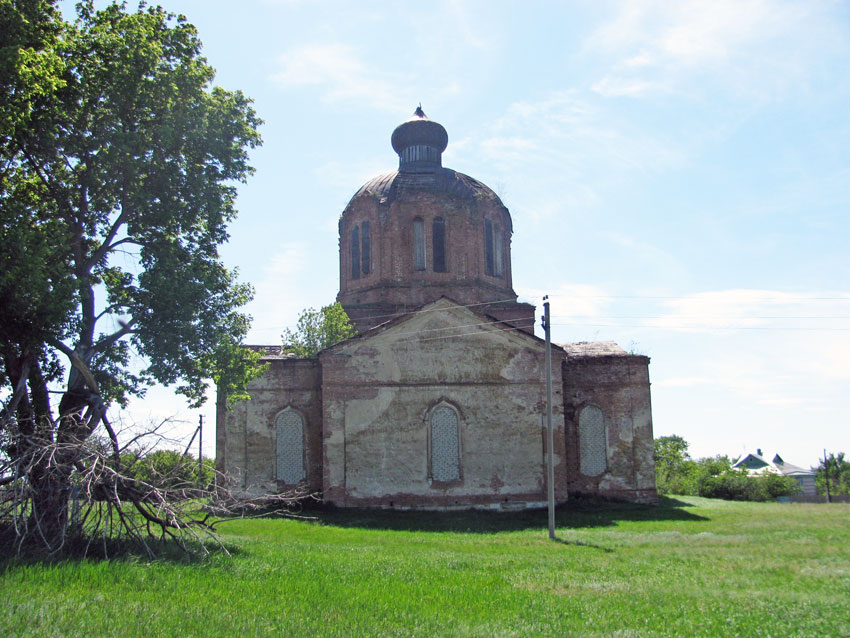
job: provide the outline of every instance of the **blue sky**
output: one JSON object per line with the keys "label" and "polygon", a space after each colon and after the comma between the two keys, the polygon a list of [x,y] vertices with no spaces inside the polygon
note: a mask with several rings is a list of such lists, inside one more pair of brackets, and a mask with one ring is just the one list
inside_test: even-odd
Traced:
{"label": "blue sky", "polygon": [[[331,303],[338,289],[337,220],[350,196],[369,178],[398,164],[389,142],[393,128],[411,115],[417,103],[450,133],[443,164],[480,179],[497,191],[513,215],[513,283],[522,300],[539,304],[542,294],[551,295],[555,341],[614,340],[626,349],[649,355],[655,433],[684,435],[694,456],[739,453],[760,448],[799,465],[815,464],[823,449],[850,451],[850,258],[847,253],[850,236],[850,5],[842,2],[748,0],[692,2],[312,2],[293,0],[165,0],[164,5],[196,24],[219,85],[251,95],[263,120],[264,146],[252,155],[256,173],[240,190],[239,216],[223,255],[256,288],[251,343],[275,343],[303,308]],[[166,391],[158,390],[132,408],[136,420],[177,414],[190,433],[199,413],[188,411]],[[202,411],[210,424],[215,417],[212,405]],[[210,427],[205,451],[214,453]]]}

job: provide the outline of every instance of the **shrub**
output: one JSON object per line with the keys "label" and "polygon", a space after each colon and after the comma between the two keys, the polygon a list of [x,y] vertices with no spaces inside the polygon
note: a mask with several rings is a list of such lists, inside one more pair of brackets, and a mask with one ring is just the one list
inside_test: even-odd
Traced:
{"label": "shrub", "polygon": [[717,476],[708,476],[701,480],[698,489],[698,495],[711,498],[719,498],[729,500],[754,501],[766,501],[774,499],[780,496],[787,496],[799,492],[799,486],[794,478],[772,473],[768,473],[754,476],[748,475],[745,470],[728,470]]}

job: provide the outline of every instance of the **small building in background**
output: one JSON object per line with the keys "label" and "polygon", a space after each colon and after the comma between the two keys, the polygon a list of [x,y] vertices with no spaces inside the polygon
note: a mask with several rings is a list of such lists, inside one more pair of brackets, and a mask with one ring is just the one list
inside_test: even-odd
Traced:
{"label": "small building in background", "polygon": [[733,469],[746,469],[749,474],[756,475],[763,474],[768,472],[793,477],[801,488],[800,494],[807,497],[816,495],[815,472],[786,462],[779,454],[775,454],[770,461],[762,453],[762,449],[757,449],[756,453],[745,454],[732,465]]}

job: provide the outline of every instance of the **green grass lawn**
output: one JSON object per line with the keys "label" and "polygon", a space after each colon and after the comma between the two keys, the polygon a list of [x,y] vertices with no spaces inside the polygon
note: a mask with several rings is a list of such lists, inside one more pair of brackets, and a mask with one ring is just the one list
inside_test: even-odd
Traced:
{"label": "green grass lawn", "polygon": [[7,561],[0,564],[0,635],[5,636],[470,636],[850,636],[850,505],[739,503],[684,496],[655,508],[576,501],[558,513],[557,543],[548,540],[545,511],[495,515],[489,513],[317,512],[318,522],[249,519],[223,525],[232,560],[221,555],[192,565],[170,561],[146,562],[140,559],[67,561],[52,563]]}

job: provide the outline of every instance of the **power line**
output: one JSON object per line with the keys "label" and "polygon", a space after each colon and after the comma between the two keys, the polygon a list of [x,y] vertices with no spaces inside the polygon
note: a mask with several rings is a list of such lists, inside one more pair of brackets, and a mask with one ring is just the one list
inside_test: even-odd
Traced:
{"label": "power line", "polygon": [[[731,315],[709,314],[702,313],[686,315],[676,314],[675,316],[681,318],[704,318],[708,317],[712,318],[747,319],[774,320],[802,320],[806,319],[823,320],[849,320],[850,316],[794,316],[772,315],[768,316],[754,315]],[[666,315],[553,315],[553,317],[560,318],[589,318],[612,319],[662,319],[672,315]]]}
{"label": "power line", "polygon": [[766,331],[801,331],[820,332],[843,331],[850,331],[850,328],[826,328],[828,327],[812,328],[776,327],[754,326],[726,326],[673,324],[667,325],[627,324],[595,323],[553,323],[553,325],[563,326],[584,327],[638,328],[662,330],[688,329],[697,330],[743,330]]}
{"label": "power line", "polygon": [[[472,335],[490,333],[494,330],[497,331],[513,331],[525,329],[533,326],[535,322],[525,325],[521,324],[509,325],[502,327],[497,327],[490,330],[484,330],[458,333],[453,335],[446,335],[422,338],[412,338],[399,340],[399,343],[418,343],[426,341],[455,339]],[[492,322],[489,324],[478,324],[481,325],[495,325],[502,322]],[[414,332],[409,334],[418,334]]]}
{"label": "power line", "polygon": [[[677,296],[652,296],[630,295],[586,295],[554,294],[548,295],[551,297],[574,299],[615,299],[656,300],[692,300],[699,295],[713,294],[711,293],[695,293],[691,295]],[[754,301],[766,301],[789,302],[816,300],[841,301],[846,301],[850,302],[850,293],[843,296],[800,296],[800,293],[787,293],[786,297],[771,297],[759,296],[752,298],[738,300],[726,298],[722,301],[729,302],[751,303]]]}

